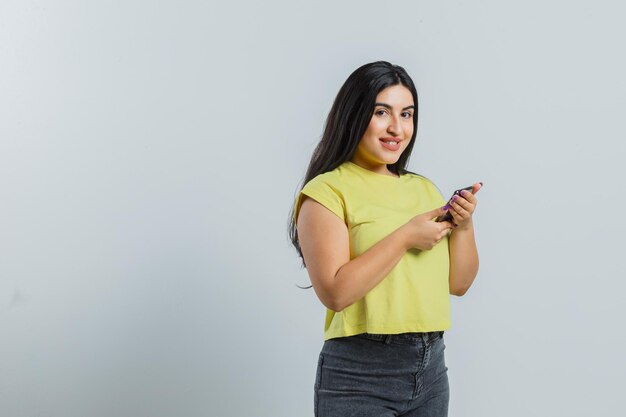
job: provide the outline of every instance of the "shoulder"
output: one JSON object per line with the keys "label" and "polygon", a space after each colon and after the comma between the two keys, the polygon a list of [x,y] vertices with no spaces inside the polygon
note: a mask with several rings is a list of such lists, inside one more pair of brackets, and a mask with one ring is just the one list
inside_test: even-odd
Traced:
{"label": "shoulder", "polygon": [[410,176],[408,177],[412,179],[415,181],[432,188],[438,189],[434,181],[429,178],[425,176],[411,171],[407,171],[405,175]]}
{"label": "shoulder", "polygon": [[346,187],[348,181],[351,177],[350,172],[341,166],[340,166],[332,170],[319,174],[307,182],[304,186],[304,188],[321,187],[327,187],[339,193],[342,189]]}
{"label": "shoulder", "polygon": [[423,175],[408,171],[406,174],[410,177],[412,181],[419,185],[419,188],[424,192],[433,198],[439,201],[444,200],[443,194],[440,189],[433,180]]}
{"label": "shoulder", "polygon": [[346,207],[344,195],[347,189],[345,179],[342,178],[342,173],[337,169],[317,175],[306,183],[296,198],[294,215],[296,221],[298,216],[299,208],[304,196],[310,197],[330,210],[343,220],[346,215]]}

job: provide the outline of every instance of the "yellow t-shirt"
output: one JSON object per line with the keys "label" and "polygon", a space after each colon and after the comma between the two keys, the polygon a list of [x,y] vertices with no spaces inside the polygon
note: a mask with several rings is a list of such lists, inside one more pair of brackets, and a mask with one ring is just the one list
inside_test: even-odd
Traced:
{"label": "yellow t-shirt", "polygon": [[[414,248],[407,251],[396,265],[382,281],[362,298],[340,312],[327,309],[324,330],[324,340],[363,333],[397,334],[407,332],[425,332],[447,330],[450,326],[449,267],[448,238],[444,237],[432,250],[424,251]],[[354,259],[415,216],[445,205],[446,201],[432,182],[423,177],[409,173],[397,177],[375,173],[348,160],[335,169],[317,176],[308,182],[296,198],[294,216],[297,221],[301,196],[305,194],[319,202],[343,220],[349,229],[350,259]]]}

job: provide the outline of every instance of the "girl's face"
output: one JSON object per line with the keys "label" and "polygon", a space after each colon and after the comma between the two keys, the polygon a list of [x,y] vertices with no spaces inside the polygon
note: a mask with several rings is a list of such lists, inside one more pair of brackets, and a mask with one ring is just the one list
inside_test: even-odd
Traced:
{"label": "girl's face", "polygon": [[413,98],[409,89],[399,84],[384,89],[377,96],[374,111],[368,127],[360,141],[352,161],[358,165],[375,172],[387,175],[392,175],[385,165],[396,163],[402,153],[410,142],[414,129],[413,120],[415,109]]}

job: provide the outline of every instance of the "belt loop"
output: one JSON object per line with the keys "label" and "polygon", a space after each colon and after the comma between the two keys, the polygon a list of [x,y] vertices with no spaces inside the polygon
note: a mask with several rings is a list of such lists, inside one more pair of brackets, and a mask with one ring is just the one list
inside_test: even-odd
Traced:
{"label": "belt loop", "polygon": [[390,344],[392,336],[391,334],[387,334],[384,341],[385,344]]}

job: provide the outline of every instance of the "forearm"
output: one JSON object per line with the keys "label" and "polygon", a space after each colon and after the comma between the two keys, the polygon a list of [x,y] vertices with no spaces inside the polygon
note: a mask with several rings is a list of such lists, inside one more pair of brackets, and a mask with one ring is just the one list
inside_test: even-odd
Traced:
{"label": "forearm", "polygon": [[406,229],[402,226],[378,242],[363,253],[342,266],[338,271],[335,277],[333,292],[335,296],[334,311],[340,311],[362,298],[373,288],[382,281],[400,260],[407,250]]}
{"label": "forearm", "polygon": [[449,238],[450,271],[449,276],[450,293],[454,295],[461,296],[470,288],[478,272],[479,262],[477,249],[475,240],[473,224],[471,221],[467,226],[462,229],[457,229],[453,230]]}

